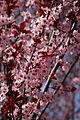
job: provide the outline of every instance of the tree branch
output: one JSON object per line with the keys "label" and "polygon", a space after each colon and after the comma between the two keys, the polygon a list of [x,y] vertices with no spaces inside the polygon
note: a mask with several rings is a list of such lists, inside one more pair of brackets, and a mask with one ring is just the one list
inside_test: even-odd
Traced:
{"label": "tree branch", "polygon": [[[77,57],[71,66],[64,78],[61,83],[63,85],[65,81],[72,69],[74,67],[78,60],[79,59],[80,53],[79,53]],[[50,103],[48,102],[44,108],[41,113],[38,117],[37,120],[39,120],[43,114]],[[55,91],[54,90],[54,95],[57,93],[60,88],[60,87],[59,85]]]}

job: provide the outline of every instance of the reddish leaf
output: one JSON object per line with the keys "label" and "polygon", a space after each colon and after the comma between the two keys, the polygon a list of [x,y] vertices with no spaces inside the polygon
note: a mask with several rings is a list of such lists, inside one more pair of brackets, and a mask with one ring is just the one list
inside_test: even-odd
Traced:
{"label": "reddish leaf", "polygon": [[29,34],[27,33],[32,34],[31,30],[23,30],[23,33]]}
{"label": "reddish leaf", "polygon": [[13,0],[9,0],[9,4],[13,3]]}
{"label": "reddish leaf", "polygon": [[47,0],[42,0],[45,2],[47,2]]}
{"label": "reddish leaf", "polygon": [[14,48],[17,49],[17,45],[15,44],[11,46]]}
{"label": "reddish leaf", "polygon": [[41,15],[39,16],[44,15],[45,15],[43,10],[42,9],[38,9],[38,13]]}
{"label": "reddish leaf", "polygon": [[15,29],[19,31],[19,27],[16,25],[12,25],[12,29]]}
{"label": "reddish leaf", "polygon": [[56,79],[56,76],[53,74],[55,73],[53,73],[50,78],[51,79]]}
{"label": "reddish leaf", "polygon": [[17,4],[18,0],[15,0],[13,3],[13,5]]}
{"label": "reddish leaf", "polygon": [[12,55],[15,59],[18,54],[18,52],[12,52]]}
{"label": "reddish leaf", "polygon": [[3,111],[4,109],[4,114],[6,115],[8,111],[8,109],[4,108]]}
{"label": "reddish leaf", "polygon": [[8,68],[12,70],[13,69],[14,69],[17,63],[15,62],[17,61],[10,60],[9,65],[8,63]]}
{"label": "reddish leaf", "polygon": [[56,89],[57,87],[58,86],[54,86],[53,89]]}
{"label": "reddish leaf", "polygon": [[24,29],[26,25],[25,22],[22,22],[20,25],[20,31],[24,31],[22,30]]}
{"label": "reddish leaf", "polygon": [[43,8],[50,6],[46,3],[47,2],[43,3],[39,1],[35,2],[39,5],[41,6],[39,7],[43,6],[41,7],[45,7]]}
{"label": "reddish leaf", "polygon": [[20,42],[16,44],[15,44],[11,46],[17,50],[15,51],[17,52],[13,52],[13,54],[18,52],[17,51],[18,51],[22,48],[23,42],[22,40],[21,42]]}
{"label": "reddish leaf", "polygon": [[45,56],[52,57],[56,55],[54,54],[49,54],[48,56],[47,52],[42,52],[44,51],[40,52],[37,52],[43,56],[40,57],[47,57]]}
{"label": "reddish leaf", "polygon": [[54,54],[49,54],[48,56],[52,57],[56,55]]}
{"label": "reddish leaf", "polygon": [[33,37],[34,42],[41,43],[41,41],[39,37]]}
{"label": "reddish leaf", "polygon": [[78,88],[73,87],[72,86],[71,92],[73,92]]}
{"label": "reddish leaf", "polygon": [[43,52],[37,52],[43,56],[40,57],[44,57],[47,56],[47,52],[41,51]]}
{"label": "reddish leaf", "polygon": [[36,104],[37,100],[37,99],[33,97],[31,98],[31,102],[35,102]]}
{"label": "reddish leaf", "polygon": [[36,4],[40,5],[41,6],[42,6],[42,2],[40,1],[36,1]]}

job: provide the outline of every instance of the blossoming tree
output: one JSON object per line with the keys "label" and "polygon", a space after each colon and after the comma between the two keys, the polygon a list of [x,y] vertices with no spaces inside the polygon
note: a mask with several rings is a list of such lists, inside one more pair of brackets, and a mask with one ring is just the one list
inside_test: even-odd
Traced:
{"label": "blossoming tree", "polygon": [[[80,116],[78,116],[80,107],[74,113],[75,103],[76,92],[78,95],[80,92],[79,86],[80,84],[80,57],[79,59],[80,53],[80,0],[0,0],[0,119],[3,120],[61,120],[75,120],[76,117],[79,120]],[[77,101],[79,102],[79,98]]]}

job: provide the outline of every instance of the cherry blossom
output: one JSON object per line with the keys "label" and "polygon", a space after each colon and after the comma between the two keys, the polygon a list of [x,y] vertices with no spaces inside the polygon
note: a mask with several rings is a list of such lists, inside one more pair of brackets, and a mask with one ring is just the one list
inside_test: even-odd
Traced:
{"label": "cherry blossom", "polygon": [[[18,120],[16,119],[25,120],[33,120],[37,119],[46,120],[50,120],[54,119],[63,120],[77,118],[78,114],[78,110],[74,113],[75,105],[75,101],[76,93],[79,94],[80,75],[79,70],[80,72],[80,7],[79,9],[80,4],[79,0],[55,0],[57,1],[49,0],[4,0],[0,2],[0,115],[1,115],[0,119],[11,120]],[[76,97],[77,102],[78,101]]]}

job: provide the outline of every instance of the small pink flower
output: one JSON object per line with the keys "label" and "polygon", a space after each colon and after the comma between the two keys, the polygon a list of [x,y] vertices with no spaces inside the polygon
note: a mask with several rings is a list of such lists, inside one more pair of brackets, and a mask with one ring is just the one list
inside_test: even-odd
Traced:
{"label": "small pink flower", "polygon": [[74,85],[75,84],[80,84],[80,78],[76,77],[74,77],[72,81]]}

